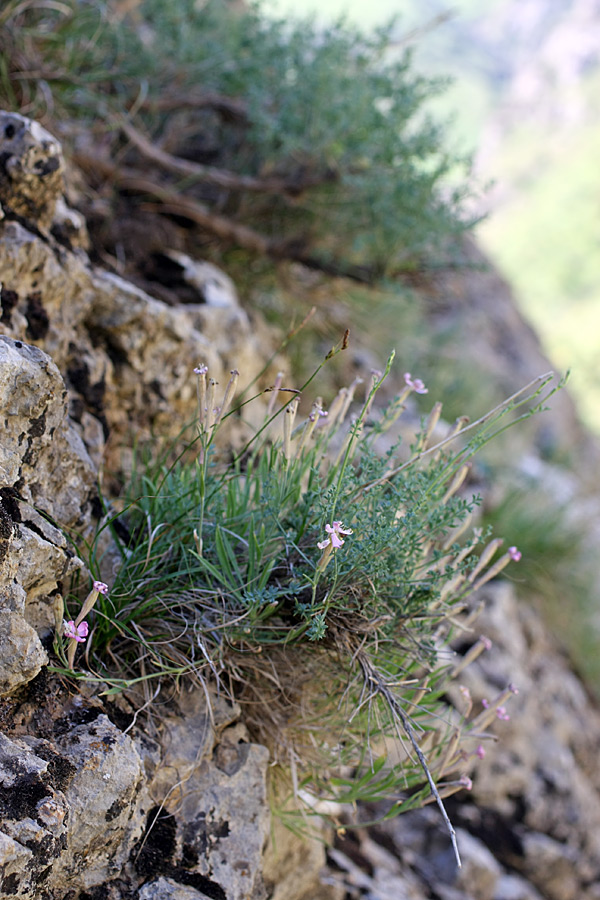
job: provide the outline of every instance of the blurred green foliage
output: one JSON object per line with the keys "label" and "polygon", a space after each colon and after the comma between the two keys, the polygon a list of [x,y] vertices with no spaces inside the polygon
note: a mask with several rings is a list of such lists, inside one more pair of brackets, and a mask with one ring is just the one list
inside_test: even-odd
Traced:
{"label": "blurred green foliage", "polygon": [[448,240],[467,225],[460,208],[466,193],[465,183],[450,189],[444,179],[458,161],[446,152],[443,130],[426,116],[423,105],[442,88],[442,82],[416,75],[408,52],[390,54],[391,26],[367,36],[339,23],[320,30],[308,21],[279,21],[265,17],[256,5],[243,14],[219,2],[143,0],[130,17],[117,15],[118,5],[107,2],[20,3],[10,0],[1,17],[2,87],[10,105],[29,115],[55,120],[77,120],[106,142],[113,128],[112,159],[124,151],[117,118],[126,114],[152,141],[185,158],[258,179],[279,178],[287,184],[287,190],[258,192],[219,187],[200,178],[178,178],[176,188],[238,224],[249,226],[277,245],[277,256],[314,251],[324,266],[341,265],[369,281],[422,266],[436,253],[448,258]]}

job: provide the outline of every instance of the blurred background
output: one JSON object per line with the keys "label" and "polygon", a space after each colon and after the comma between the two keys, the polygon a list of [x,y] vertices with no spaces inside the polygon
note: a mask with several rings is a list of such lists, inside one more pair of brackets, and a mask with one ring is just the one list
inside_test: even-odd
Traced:
{"label": "blurred background", "polygon": [[400,51],[412,45],[417,71],[450,79],[448,87],[429,106],[431,112],[445,121],[447,139],[461,155],[470,157],[477,195],[477,212],[484,217],[475,232],[478,242],[511,284],[522,314],[534,325],[550,358],[560,370],[571,369],[570,387],[587,427],[600,433],[600,373],[597,363],[600,335],[600,0],[453,0],[307,0],[270,0],[266,8],[273,14],[313,15],[323,25],[343,16],[351,23],[369,30],[397,18],[394,31]]}

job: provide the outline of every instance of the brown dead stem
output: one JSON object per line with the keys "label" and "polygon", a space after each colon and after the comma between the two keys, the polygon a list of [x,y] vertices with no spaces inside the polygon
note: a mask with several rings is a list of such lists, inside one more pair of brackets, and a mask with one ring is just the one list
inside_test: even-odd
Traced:
{"label": "brown dead stem", "polygon": [[372,284],[378,275],[371,267],[349,265],[333,260],[323,260],[306,253],[303,248],[305,241],[300,236],[295,240],[273,240],[251,228],[225,216],[213,212],[205,205],[184,195],[175,188],[157,182],[138,169],[117,165],[103,156],[93,154],[89,151],[77,150],[73,156],[73,161],[81,168],[95,178],[104,178],[120,189],[155,197],[160,203],[160,209],[163,213],[185,217],[221,240],[234,243],[246,250],[276,260],[297,262],[307,267],[335,277],[344,277],[361,283]]}
{"label": "brown dead stem", "polygon": [[425,757],[421,749],[414,729],[409,716],[402,707],[396,695],[390,688],[386,680],[380,671],[374,667],[368,657],[362,650],[356,654],[356,659],[362,670],[365,681],[368,687],[385,702],[395,720],[399,722],[415,753],[427,779],[431,792],[440,810],[450,836],[458,867],[462,866],[457,844],[456,833],[449,818]]}
{"label": "brown dead stem", "polygon": [[118,117],[118,124],[127,137],[144,157],[168,171],[187,177],[192,177],[210,184],[229,190],[293,196],[297,196],[305,190],[334,180],[334,174],[330,171],[322,175],[309,176],[291,181],[280,178],[261,179],[202,164],[167,153],[147,138],[124,117]]}

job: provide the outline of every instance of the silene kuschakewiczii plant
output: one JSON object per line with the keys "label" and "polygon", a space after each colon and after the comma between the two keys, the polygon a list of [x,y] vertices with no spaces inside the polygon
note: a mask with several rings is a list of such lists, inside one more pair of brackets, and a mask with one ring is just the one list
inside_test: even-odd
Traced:
{"label": "silene kuschakewiczii plant", "polygon": [[[412,393],[428,393],[422,381],[406,373],[401,393],[383,410],[376,408],[376,394],[392,368],[392,353],[383,372],[372,372],[363,400],[357,399],[360,380],[341,390],[326,411],[319,396],[303,418],[298,415],[301,391],[285,388],[280,374],[272,387],[263,422],[235,454],[227,445],[226,430],[230,418],[243,419],[249,399],[235,402],[239,375],[234,369],[223,395],[204,364],[196,367],[199,417],[185,446],[142,464],[138,457],[117,513],[108,511],[88,556],[90,571],[100,573],[107,529],[120,558],[109,588],[97,580],[76,619],[67,618],[55,645],[66,672],[106,683],[111,691],[147,689],[152,679],[191,677],[218,686],[241,703],[251,733],[270,747],[279,775],[273,779],[278,810],[290,828],[304,828],[309,816],[364,801],[383,804],[385,818],[434,800],[439,804],[459,860],[453,829],[443,806],[443,798],[471,784],[468,772],[473,761],[484,754],[483,743],[493,720],[507,718],[506,701],[517,689],[510,684],[476,714],[467,687],[459,689],[465,708],[453,709],[444,697],[449,683],[490,644],[473,630],[478,608],[470,596],[521,555],[515,546],[501,554],[501,542],[470,526],[479,498],[463,496],[471,458],[488,441],[513,423],[540,410],[554,390],[552,374],[541,376],[473,424],[464,418],[443,427],[439,402],[407,440],[398,422]],[[458,661],[447,645],[455,632],[472,637],[470,650]],[[84,647],[85,670],[73,671],[76,647]]]}

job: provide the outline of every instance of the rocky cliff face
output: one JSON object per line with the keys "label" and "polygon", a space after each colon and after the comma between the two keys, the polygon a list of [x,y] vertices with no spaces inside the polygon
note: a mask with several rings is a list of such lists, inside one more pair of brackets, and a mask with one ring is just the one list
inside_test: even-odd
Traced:
{"label": "rocky cliff face", "polygon": [[[217,280],[219,302],[171,307],[88,262],[84,223],[61,203],[63,158],[58,143],[37,125],[11,113],[0,116],[0,322],[0,728],[0,898],[124,898],[188,900],[322,900],[360,897],[382,900],[394,897],[493,900],[596,900],[600,895],[600,784],[596,765],[600,717],[534,611],[519,604],[511,585],[496,583],[486,588],[483,630],[494,642],[493,650],[472,667],[465,682],[477,703],[511,680],[520,688],[509,721],[502,723],[499,742],[477,768],[472,794],[451,807],[465,864],[457,871],[437,812],[429,808],[367,831],[341,833],[319,881],[325,853],[319,843],[304,844],[270,820],[268,801],[268,751],[250,740],[236,707],[216,697],[210,714],[203,691],[188,687],[161,701],[149,719],[92,684],[69,682],[47,671],[53,628],[62,625],[62,593],[72,572],[84,566],[62,533],[71,530],[88,537],[100,512],[96,487],[99,465],[117,443],[136,433],[176,434],[196,409],[190,369],[201,360],[222,373],[234,365],[253,378],[272,349],[268,330],[242,310],[225,278],[199,265],[194,276],[205,279],[207,300]],[[494,307],[500,320],[491,332],[513,349],[512,374],[532,368],[528,353],[538,353],[533,337],[516,341],[519,322],[504,299]],[[454,281],[455,295],[469,305],[468,321],[477,313],[475,294]]]}

